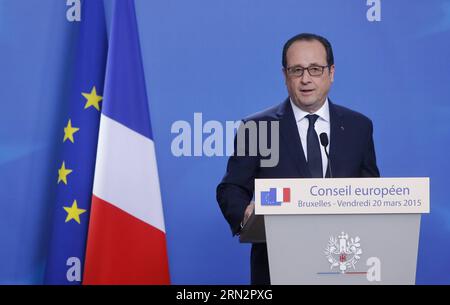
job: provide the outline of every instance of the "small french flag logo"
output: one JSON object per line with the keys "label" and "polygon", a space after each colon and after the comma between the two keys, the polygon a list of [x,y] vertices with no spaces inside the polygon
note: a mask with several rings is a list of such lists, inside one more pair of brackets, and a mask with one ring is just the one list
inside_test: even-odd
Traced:
{"label": "small french flag logo", "polygon": [[269,191],[262,191],[261,194],[261,205],[271,206],[274,205],[281,205],[282,203],[286,203],[290,202],[291,194],[290,192],[290,188],[270,188]]}

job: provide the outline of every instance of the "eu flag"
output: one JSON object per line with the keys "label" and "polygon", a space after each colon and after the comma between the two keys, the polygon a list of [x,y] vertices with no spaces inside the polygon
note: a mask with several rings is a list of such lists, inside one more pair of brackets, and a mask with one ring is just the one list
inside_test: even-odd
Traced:
{"label": "eu flag", "polygon": [[61,159],[54,161],[58,163],[58,171],[55,175],[55,183],[57,183],[57,193],[55,205],[53,212],[53,227],[48,256],[44,282],[48,284],[81,284],[85,253],[94,171],[95,167],[99,122],[101,110],[107,51],[107,41],[103,0],[91,0],[82,2],[81,18],[74,60],[74,73],[67,114],[60,132],[62,149]]}

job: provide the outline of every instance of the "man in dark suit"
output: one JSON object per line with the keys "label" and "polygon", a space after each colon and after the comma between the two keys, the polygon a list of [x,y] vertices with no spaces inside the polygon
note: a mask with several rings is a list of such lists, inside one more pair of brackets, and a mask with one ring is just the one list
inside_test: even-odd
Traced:
{"label": "man in dark suit", "polygon": [[[235,153],[228,161],[226,174],[217,188],[217,198],[222,212],[230,225],[233,235],[239,234],[240,229],[253,211],[254,205],[251,201],[253,197],[255,178],[287,178],[358,177],[379,177],[374,148],[372,122],[362,114],[332,103],[327,96],[334,78],[335,69],[332,48],[327,39],[317,35],[304,33],[293,37],[284,44],[282,60],[283,72],[289,96],[283,103],[249,117],[244,122],[265,122],[279,122],[279,131],[278,164],[270,167],[261,166],[262,155],[239,155]],[[266,243],[252,245],[251,256],[251,284],[270,284],[270,279]],[[329,140],[329,162],[319,138],[323,132]],[[270,128],[267,137],[270,143],[272,136]]]}

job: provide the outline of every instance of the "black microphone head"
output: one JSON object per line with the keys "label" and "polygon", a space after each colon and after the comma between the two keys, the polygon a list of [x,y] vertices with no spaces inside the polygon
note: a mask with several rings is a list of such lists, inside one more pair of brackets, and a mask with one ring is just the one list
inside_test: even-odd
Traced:
{"label": "black microphone head", "polygon": [[329,143],[327,134],[324,132],[322,133],[321,133],[319,137],[320,137],[320,141],[322,146],[327,147]]}

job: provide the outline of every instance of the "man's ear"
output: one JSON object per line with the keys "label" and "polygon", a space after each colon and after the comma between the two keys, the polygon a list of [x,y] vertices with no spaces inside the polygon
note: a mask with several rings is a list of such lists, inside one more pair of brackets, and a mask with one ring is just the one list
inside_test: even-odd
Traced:
{"label": "man's ear", "polygon": [[287,76],[288,78],[287,74],[287,70],[283,67],[282,66],[282,71],[284,78],[285,82],[287,82]]}
{"label": "man's ear", "polygon": [[334,64],[330,66],[329,70],[331,82],[335,82],[334,81],[335,66]]}

